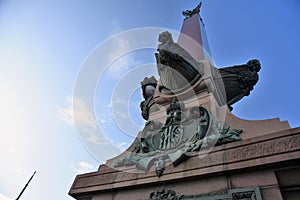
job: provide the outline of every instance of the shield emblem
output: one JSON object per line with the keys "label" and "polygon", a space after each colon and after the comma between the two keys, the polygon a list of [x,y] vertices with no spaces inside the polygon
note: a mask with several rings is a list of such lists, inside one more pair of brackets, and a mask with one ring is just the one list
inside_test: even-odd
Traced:
{"label": "shield emblem", "polygon": [[165,127],[164,127],[157,133],[152,136],[152,144],[154,149],[163,151],[176,148],[181,142],[183,137],[183,126],[178,124],[172,124],[172,125]]}

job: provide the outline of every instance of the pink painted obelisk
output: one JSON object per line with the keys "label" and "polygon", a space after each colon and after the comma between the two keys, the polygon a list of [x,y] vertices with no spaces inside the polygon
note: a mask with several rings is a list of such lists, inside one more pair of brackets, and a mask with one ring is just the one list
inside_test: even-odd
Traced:
{"label": "pink painted obelisk", "polygon": [[188,10],[183,12],[183,13],[186,17],[186,18],[183,23],[180,34],[178,40],[178,44],[184,48],[196,61],[199,61],[211,56],[207,40],[203,22],[199,14],[199,10],[201,6],[201,2],[194,10],[190,11]]}

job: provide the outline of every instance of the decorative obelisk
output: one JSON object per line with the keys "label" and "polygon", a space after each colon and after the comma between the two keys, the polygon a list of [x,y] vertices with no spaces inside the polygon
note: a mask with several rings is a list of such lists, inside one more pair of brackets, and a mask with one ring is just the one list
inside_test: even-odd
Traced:
{"label": "decorative obelisk", "polygon": [[145,77],[141,84],[144,100],[141,104],[142,117],[146,120],[145,125],[129,148],[121,154],[100,165],[97,171],[79,175],[75,179],[68,194],[77,200],[122,200],[126,199],[139,200],[195,200],[216,199],[241,200],[245,199],[258,200],[269,200],[298,199],[299,195],[300,175],[300,127],[291,129],[287,121],[281,122],[278,118],[263,120],[246,120],[238,118],[230,112],[231,105],[239,101],[250,94],[257,82],[261,63],[257,60],[250,60],[246,64],[220,68],[216,68],[211,62],[209,50],[205,36],[204,26],[199,15],[200,3],[195,9],[184,11],[185,18],[178,41],[174,42],[171,32],[163,31],[158,38],[159,44],[157,50],[156,57],[159,80],[152,77]]}
{"label": "decorative obelisk", "polygon": [[198,5],[195,9],[191,10],[187,10],[182,12],[185,17],[178,40],[178,44],[184,48],[195,60],[199,62],[200,61],[211,57],[210,49],[208,43],[204,24],[202,18],[201,18],[199,13],[202,2],[198,4]]}

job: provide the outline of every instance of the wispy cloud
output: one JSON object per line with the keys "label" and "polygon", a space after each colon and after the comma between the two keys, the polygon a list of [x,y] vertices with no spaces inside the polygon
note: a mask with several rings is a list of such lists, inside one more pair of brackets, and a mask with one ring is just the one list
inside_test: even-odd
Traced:
{"label": "wispy cloud", "polygon": [[[60,108],[59,111],[59,115],[60,119],[70,125],[72,125],[76,124],[81,136],[84,140],[90,144],[97,145],[107,145],[108,141],[100,134],[99,133],[98,125],[91,107],[88,106],[82,99],[78,98],[73,98],[73,102],[71,97],[67,97],[67,106],[64,108]],[[76,120],[75,118],[76,115]]]}
{"label": "wispy cloud", "polygon": [[83,99],[74,97],[73,100],[73,104],[74,112],[76,123],[78,123],[82,126],[86,127],[97,128],[97,122],[96,122],[94,114],[92,110],[92,107],[87,105]]}
{"label": "wispy cloud", "polygon": [[[100,138],[95,134],[90,134],[88,135],[86,140],[91,143],[94,144],[99,144],[103,143],[103,141],[101,142]],[[105,139],[104,143],[107,143]]]}
{"label": "wispy cloud", "polygon": [[112,18],[111,21],[112,26],[111,26],[109,31],[109,35],[113,35],[118,33],[122,31],[123,31],[123,29],[121,25],[117,19],[116,18]]}
{"label": "wispy cloud", "polygon": [[[107,58],[109,62],[113,61],[111,65],[109,66],[108,71],[112,78],[116,78],[123,74],[127,70],[134,65],[136,65],[140,63],[142,63],[135,58],[135,53],[131,52],[132,48],[130,42],[127,38],[122,35],[118,35],[111,40],[111,45],[109,49],[106,51],[110,53],[107,57]],[[115,34],[120,32],[124,30],[118,21],[118,20],[114,19],[112,21],[112,27],[111,32]]]}
{"label": "wispy cloud", "polygon": [[118,143],[118,147],[122,150],[126,150],[128,147],[130,145],[126,142],[121,142],[123,143]]}
{"label": "wispy cloud", "polygon": [[0,200],[13,200],[13,199],[6,196],[0,193]]}
{"label": "wispy cloud", "polygon": [[100,109],[98,109],[98,113],[99,111],[97,118],[98,116],[97,120],[99,123],[105,125],[103,124],[108,124],[113,123],[113,118],[111,108],[112,110],[111,106],[111,102],[110,104],[103,105],[102,104]]}
{"label": "wispy cloud", "polygon": [[109,67],[108,69],[109,75],[115,78],[119,77],[121,75],[133,66],[138,64],[139,63],[136,59],[133,52],[129,52],[131,51],[130,43],[127,38],[126,38],[122,36],[117,36],[112,43],[111,49],[107,49],[110,53],[107,58],[109,61],[113,61],[113,62]]}
{"label": "wispy cloud", "polygon": [[125,100],[120,98],[114,98],[113,100],[112,98],[111,104],[109,106],[111,107],[113,112],[113,116],[115,120],[124,120],[128,121],[128,101]]}
{"label": "wispy cloud", "polygon": [[64,108],[59,108],[59,116],[61,120],[71,125],[73,125],[75,122],[73,108],[72,98],[71,97],[67,97],[67,106]]}
{"label": "wispy cloud", "polygon": [[[66,122],[71,125],[73,125],[76,123],[81,126],[84,127],[96,128],[97,127],[97,123],[95,119],[94,114],[89,106],[87,106],[85,102],[80,98],[73,98],[73,102],[71,97],[67,97],[67,104],[66,108],[61,108],[59,109],[59,113],[60,119]],[[76,115],[76,120],[75,118]]]}
{"label": "wispy cloud", "polygon": [[[72,164],[71,167],[72,171],[73,170],[75,174],[81,174],[89,172],[96,171],[97,169],[98,168],[93,165],[86,162],[83,162],[83,161],[79,163],[75,165],[76,164]],[[0,200],[2,200],[1,198]]]}
{"label": "wispy cloud", "polygon": [[[142,128],[143,127],[137,124],[139,123],[136,123],[130,114],[129,111],[130,108],[134,108],[135,104],[134,106],[133,103],[125,99],[124,99],[117,97],[115,98],[113,98],[111,102],[112,111],[112,115],[114,122],[118,127],[120,129],[125,133],[130,135],[134,135],[135,136]],[[138,111],[137,109],[136,113],[140,113],[139,109]]]}
{"label": "wispy cloud", "polygon": [[99,116],[97,120],[99,123],[104,124],[115,123],[117,119],[117,121],[124,121],[124,119],[127,123],[129,120],[129,116],[128,111],[130,106],[134,107],[129,103],[129,102],[124,99],[118,98],[113,98],[109,104],[103,106],[100,113],[99,112]]}

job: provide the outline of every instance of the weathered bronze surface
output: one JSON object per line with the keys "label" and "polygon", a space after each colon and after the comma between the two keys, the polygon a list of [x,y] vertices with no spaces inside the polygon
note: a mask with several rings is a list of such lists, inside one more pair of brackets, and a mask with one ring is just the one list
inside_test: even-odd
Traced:
{"label": "weathered bronze surface", "polygon": [[158,46],[158,51],[155,55],[157,63],[157,67],[158,73],[160,77],[160,87],[159,89],[165,93],[171,94],[172,93],[181,92],[191,85],[195,83],[204,73],[204,68],[203,63],[198,62],[183,48],[178,44],[174,42],[171,33],[165,31],[159,35],[159,39],[157,40],[161,43]]}
{"label": "weathered bronze surface", "polygon": [[261,67],[259,60],[255,59],[247,62],[247,64],[234,66],[230,67],[227,67],[219,69],[225,88],[226,94],[227,104],[230,106],[240,100],[245,96],[248,96],[258,81],[259,78],[258,73],[260,71]]}
{"label": "weathered bronze surface", "polygon": [[153,164],[156,163],[156,172],[157,176],[161,176],[163,173],[165,165],[165,159],[169,158],[175,167],[185,160],[189,158],[189,153],[193,151],[198,151],[202,148],[207,148],[212,146],[240,140],[239,134],[243,131],[239,129],[234,129],[230,130],[230,127],[224,127],[216,118],[214,121],[212,114],[205,108],[201,106],[186,109],[183,103],[178,101],[174,98],[173,102],[167,107],[167,117],[164,125],[157,120],[149,121],[143,129],[141,139],[137,141],[131,153],[115,161],[114,165],[115,167],[135,165],[139,170],[148,171]]}
{"label": "weathered bronze surface", "polygon": [[201,9],[202,2],[200,2],[197,6],[197,7],[192,10],[187,10],[182,12],[182,14],[186,17],[185,20],[190,17],[194,15],[194,14],[198,14],[200,11],[200,7]]}
{"label": "weathered bronze surface", "polygon": [[[171,33],[167,32],[164,32],[159,35],[159,42],[161,42],[158,46],[158,53],[155,54],[157,62],[157,68],[160,79],[159,88],[160,92],[167,94],[172,94],[181,92],[194,85],[204,74],[204,65],[202,62],[198,62],[186,51],[178,44],[174,42]],[[223,84],[225,88],[225,92],[227,104],[232,111],[232,105],[240,100],[245,96],[248,96],[258,81],[259,78],[258,73],[260,71],[261,67],[259,60],[253,59],[242,65],[238,65],[230,67],[226,67],[218,69],[215,68],[221,76]],[[216,79],[218,77],[212,77]]]}
{"label": "weathered bronze surface", "polygon": [[[165,159],[169,159],[175,167],[190,157],[188,153],[213,146],[240,140],[239,134],[243,131],[240,129],[232,129],[228,126],[224,126],[219,120],[217,116],[212,114],[208,109],[202,106],[197,106],[186,109],[184,102],[178,101],[175,94],[182,92],[191,87],[205,75],[204,63],[195,61],[190,54],[179,45],[173,41],[172,35],[168,32],[164,32],[159,35],[158,53],[155,54],[157,62],[158,73],[160,77],[159,82],[153,77],[145,78],[141,84],[142,88],[142,93],[145,100],[140,105],[143,118],[148,121],[145,126],[142,132],[142,137],[136,142],[132,152],[127,155],[120,158],[113,163],[115,167],[135,165],[139,170],[148,171],[153,164],[156,163],[156,173],[158,177],[163,174],[165,166]],[[212,66],[208,66],[219,72],[224,85],[227,98],[226,104],[231,108],[231,105],[248,95],[258,80],[258,73],[261,67],[258,60],[250,60],[247,64],[237,66],[222,68],[218,70]],[[166,119],[164,124],[155,119],[149,120],[150,114],[159,110],[154,98],[156,90],[167,95],[174,95],[173,102],[168,105],[166,109]]]}
{"label": "weathered bronze surface", "polygon": [[142,94],[145,100],[140,103],[140,107],[142,112],[142,117],[146,120],[148,120],[150,113],[153,112],[158,111],[158,109],[153,98],[154,96],[155,90],[157,86],[157,81],[153,75],[152,77],[148,78],[149,77],[145,77],[143,81],[141,82]]}

